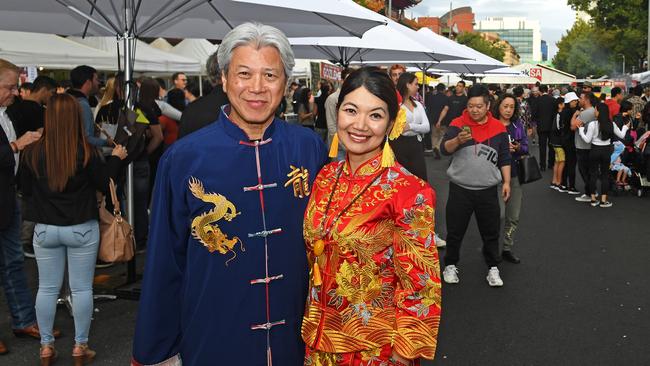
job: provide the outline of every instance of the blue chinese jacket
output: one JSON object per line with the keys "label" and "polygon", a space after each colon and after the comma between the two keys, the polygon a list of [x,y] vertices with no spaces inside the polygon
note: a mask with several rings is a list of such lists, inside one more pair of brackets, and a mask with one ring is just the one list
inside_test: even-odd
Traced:
{"label": "blue chinese jacket", "polygon": [[260,141],[250,141],[244,131],[228,119],[224,108],[217,121],[177,142],[164,154],[159,164],[153,200],[148,248],[134,342],[133,364],[154,364],[181,357],[183,365],[267,365],[298,366],[304,363],[304,345],[299,335],[307,294],[308,267],[302,233],[303,219],[311,184],[327,158],[324,143],[310,130],[275,118]]}

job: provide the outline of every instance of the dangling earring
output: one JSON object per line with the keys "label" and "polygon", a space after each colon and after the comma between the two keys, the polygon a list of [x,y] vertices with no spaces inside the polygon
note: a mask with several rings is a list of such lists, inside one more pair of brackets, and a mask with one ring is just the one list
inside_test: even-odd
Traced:
{"label": "dangling earring", "polygon": [[331,158],[336,158],[338,155],[338,143],[339,145],[338,133],[335,133],[332,140],[328,156]]}
{"label": "dangling earring", "polygon": [[395,164],[395,157],[392,149],[389,143],[389,139],[386,135],[386,140],[383,149],[381,163],[381,167],[387,168],[389,167],[393,167]]}

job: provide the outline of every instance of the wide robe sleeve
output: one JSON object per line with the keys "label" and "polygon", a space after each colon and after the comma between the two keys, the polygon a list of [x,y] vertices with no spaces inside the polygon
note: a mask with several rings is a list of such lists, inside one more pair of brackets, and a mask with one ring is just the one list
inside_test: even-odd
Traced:
{"label": "wide robe sleeve", "polygon": [[179,352],[179,343],[183,335],[180,321],[182,292],[186,261],[187,242],[190,234],[187,222],[188,214],[180,179],[175,179],[173,167],[182,163],[174,162],[174,149],[170,149],[162,158],[159,164],[155,186],[145,269],[134,340],[133,364],[152,365],[176,358]]}
{"label": "wide robe sleeve", "polygon": [[441,310],[441,286],[439,262],[434,236],[434,219],[435,193],[427,183],[415,193],[400,203],[402,207],[396,207],[397,218],[396,222],[397,228],[393,240],[395,269],[398,279],[395,293],[396,315],[396,331],[393,343],[393,350],[406,359],[428,358],[433,359],[436,349]]}

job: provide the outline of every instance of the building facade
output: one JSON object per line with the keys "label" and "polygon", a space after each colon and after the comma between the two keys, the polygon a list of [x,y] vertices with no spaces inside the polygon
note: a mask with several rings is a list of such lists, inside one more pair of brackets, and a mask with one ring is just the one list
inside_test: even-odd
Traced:
{"label": "building facade", "polygon": [[486,40],[495,43],[499,46],[504,50],[504,54],[503,63],[504,63],[510,66],[520,65],[520,57],[514,47],[508,42],[500,38],[498,34],[493,32],[484,32],[480,33],[481,37]]}
{"label": "building facade", "polygon": [[501,39],[506,41],[513,46],[519,55],[522,62],[542,62],[541,41],[541,29],[539,21],[531,20],[521,17],[490,17],[486,19],[478,21],[476,25],[476,31],[483,33],[497,33]]}
{"label": "building facade", "polygon": [[463,7],[454,9],[440,17],[421,17],[417,18],[418,27],[426,27],[438,34],[449,37],[451,32],[451,38],[458,34],[465,32],[470,32],[474,31],[475,17],[471,7]]}

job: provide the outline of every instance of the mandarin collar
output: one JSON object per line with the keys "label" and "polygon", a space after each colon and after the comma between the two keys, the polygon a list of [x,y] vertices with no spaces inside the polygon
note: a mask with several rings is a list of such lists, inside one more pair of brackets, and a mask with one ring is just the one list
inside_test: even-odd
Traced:
{"label": "mandarin collar", "polygon": [[[239,141],[249,142],[250,140],[247,134],[228,117],[231,108],[229,104],[227,104],[221,107],[221,111],[219,115],[219,121],[222,125],[226,133],[233,138]],[[273,121],[266,129],[263,136],[263,140],[267,140],[273,137],[275,133],[277,125],[281,123],[281,121],[274,117]]]}
{"label": "mandarin collar", "polygon": [[343,174],[351,178],[363,178],[376,175],[382,168],[381,165],[381,158],[382,154],[380,151],[377,155],[363,163],[362,163],[352,175],[350,173],[351,169],[349,164],[349,160],[347,157],[343,165]]}

